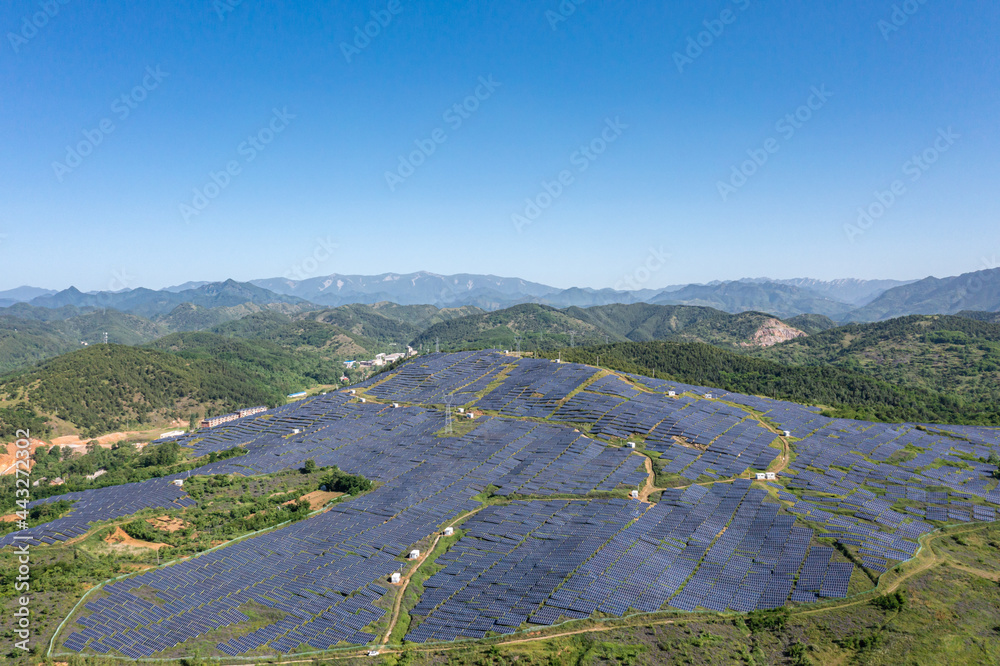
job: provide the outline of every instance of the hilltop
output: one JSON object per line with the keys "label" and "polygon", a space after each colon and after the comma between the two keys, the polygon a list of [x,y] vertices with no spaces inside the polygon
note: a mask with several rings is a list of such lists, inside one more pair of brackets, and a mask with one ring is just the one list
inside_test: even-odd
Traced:
{"label": "hilltop", "polygon": [[757,356],[790,365],[829,366],[860,372],[890,383],[942,392],[974,402],[997,403],[1000,399],[1000,325],[958,316],[911,316],[877,323],[848,325],[820,332],[752,353]]}
{"label": "hilltop", "polygon": [[436,343],[447,350],[495,348],[516,349],[520,336],[520,348],[525,351],[540,349],[556,349],[573,345],[590,345],[616,341],[679,340],[701,342],[732,348],[773,344],[779,340],[801,335],[801,332],[769,315],[753,312],[733,315],[706,307],[666,306],[642,304],[598,306],[587,309],[572,307],[561,310],[539,304],[525,304],[499,311],[457,318],[431,326],[415,338],[411,344],[416,348],[433,349]]}
{"label": "hilltop", "polygon": [[220,412],[240,406],[265,404],[273,406],[284,402],[283,395],[267,383],[232,364],[211,358],[186,358],[156,350],[118,345],[96,345],[52,359],[33,370],[8,378],[0,383],[0,399],[6,404],[34,409],[58,423],[72,423],[85,437],[123,429],[130,424],[154,424],[187,417],[206,409]]}

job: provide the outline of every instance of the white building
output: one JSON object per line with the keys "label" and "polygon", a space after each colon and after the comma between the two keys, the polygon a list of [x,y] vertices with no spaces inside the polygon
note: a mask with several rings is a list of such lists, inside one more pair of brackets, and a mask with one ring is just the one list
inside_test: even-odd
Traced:
{"label": "white building", "polygon": [[444,536],[448,537],[449,536],[453,536],[454,532],[454,528],[452,527],[446,527],[444,530]]}
{"label": "white building", "polygon": [[390,581],[393,584],[399,584],[401,579],[401,575],[399,572],[395,572],[391,574]]}
{"label": "white building", "polygon": [[420,551],[417,549],[413,549],[415,550],[411,550],[409,554],[408,559],[413,560],[417,560],[420,556]]}

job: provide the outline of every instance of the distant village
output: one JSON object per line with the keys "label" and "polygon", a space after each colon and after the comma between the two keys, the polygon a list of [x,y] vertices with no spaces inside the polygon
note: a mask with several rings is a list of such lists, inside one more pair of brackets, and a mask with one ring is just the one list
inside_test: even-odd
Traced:
{"label": "distant village", "polygon": [[344,361],[345,368],[350,369],[358,368],[367,369],[389,365],[402,359],[412,357],[419,353],[409,345],[406,352],[387,354],[382,353],[377,354],[373,360],[358,361],[354,360]]}

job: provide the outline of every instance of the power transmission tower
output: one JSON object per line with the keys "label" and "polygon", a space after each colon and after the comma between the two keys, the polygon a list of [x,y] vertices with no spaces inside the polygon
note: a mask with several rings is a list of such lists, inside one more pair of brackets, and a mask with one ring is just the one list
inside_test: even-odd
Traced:
{"label": "power transmission tower", "polygon": [[574,331],[570,331],[571,344],[571,348],[575,347],[575,336],[576,332]]}
{"label": "power transmission tower", "polygon": [[515,339],[516,343],[516,350],[519,355],[521,350],[520,344],[521,342],[521,337],[516,335]]}
{"label": "power transmission tower", "polygon": [[435,352],[438,353],[440,352],[440,341],[439,337],[436,337],[435,342]]}
{"label": "power transmission tower", "polygon": [[106,346],[108,343],[108,334],[109,333],[105,332],[103,334],[103,342]]}

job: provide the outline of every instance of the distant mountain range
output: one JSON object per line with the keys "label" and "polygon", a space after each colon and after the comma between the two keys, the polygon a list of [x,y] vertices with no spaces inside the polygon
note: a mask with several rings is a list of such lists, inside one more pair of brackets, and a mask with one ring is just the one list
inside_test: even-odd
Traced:
{"label": "distant mountain range", "polygon": [[446,276],[425,272],[406,274],[389,273],[375,276],[333,275],[298,281],[283,278],[259,279],[246,284],[230,280],[215,283],[191,282],[161,290],[141,288],[114,292],[84,293],[73,287],[57,292],[27,286],[0,293],[0,308],[6,303],[11,314],[24,304],[53,310],[68,307],[84,309],[108,308],[149,318],[166,316],[181,304],[210,309],[244,306],[286,306],[300,311],[357,304],[394,303],[397,307],[426,306],[450,309],[471,307],[488,313],[527,303],[563,308],[643,303],[708,307],[730,313],[761,312],[785,319],[807,314],[824,316],[835,322],[878,321],[913,314],[956,314],[963,311],[1000,312],[1000,268],[949,278],[929,278],[915,282],[846,279],[826,282],[812,279],[776,280],[761,278],[633,291],[580,288],[561,289],[516,278],[466,274]]}
{"label": "distant mountain range", "polygon": [[707,306],[733,313],[759,311],[784,316],[812,313],[841,318],[890,289],[907,283],[888,280],[840,280],[829,282],[808,279],[788,280],[752,279],[703,285],[678,285],[656,290],[620,291],[608,289],[573,288],[561,289],[516,278],[465,274],[445,276],[427,272],[409,274],[389,273],[375,276],[335,275],[298,281],[281,278],[253,280],[253,284],[279,294],[298,297],[316,304],[335,306],[356,303],[369,304],[386,301],[405,305],[429,304],[441,307],[474,306],[490,312],[523,303],[536,303],[559,308],[641,303]]}
{"label": "distant mountain range", "polygon": [[955,314],[965,311],[1000,312],[1000,269],[989,269],[954,277],[940,279],[931,277],[914,283],[894,288],[881,294],[870,303],[850,315],[850,321],[879,321],[912,314]]}
{"label": "distant mountain range", "polygon": [[210,283],[191,289],[174,292],[163,290],[156,291],[144,288],[140,288],[114,292],[83,293],[74,287],[55,293],[36,297],[27,302],[31,305],[52,309],[67,306],[83,308],[107,308],[147,317],[166,314],[182,304],[214,308],[239,306],[248,303],[262,305],[279,303],[288,304],[306,304],[304,300],[291,296],[274,293],[251,284],[228,280],[220,283]]}

